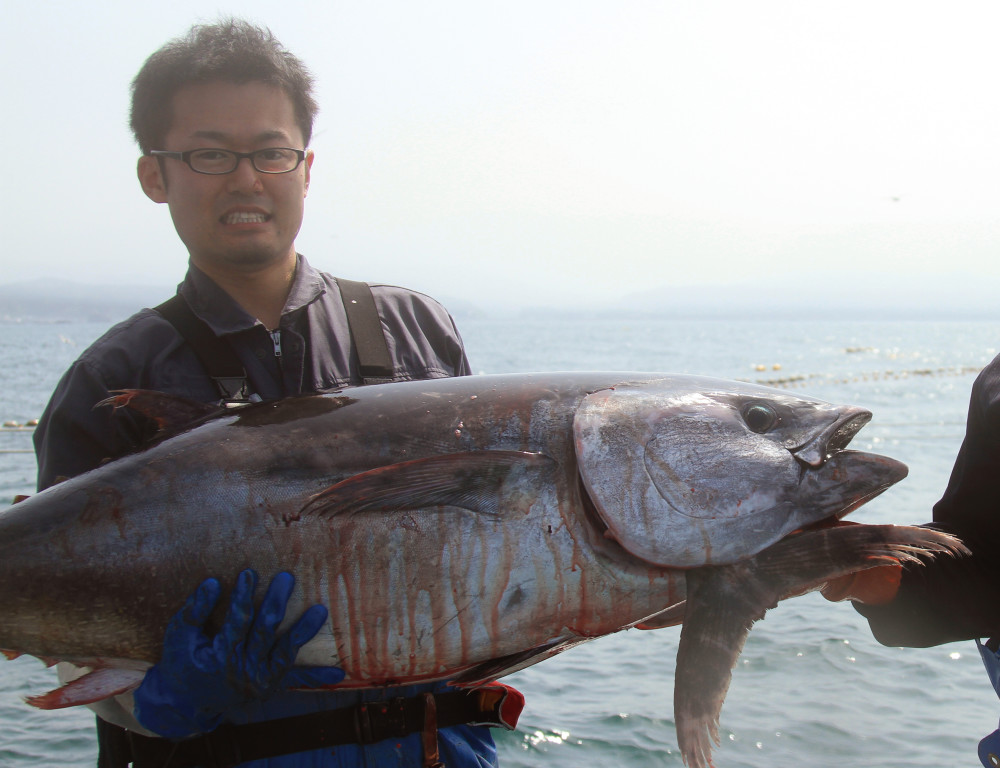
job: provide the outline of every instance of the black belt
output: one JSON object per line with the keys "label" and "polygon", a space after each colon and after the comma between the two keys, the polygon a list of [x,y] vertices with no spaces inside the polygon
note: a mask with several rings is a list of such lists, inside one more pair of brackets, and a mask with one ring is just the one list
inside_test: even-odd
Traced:
{"label": "black belt", "polygon": [[514,728],[524,700],[517,691],[502,685],[493,685],[469,691],[458,691],[364,703],[342,708],[304,715],[239,725],[224,724],[211,733],[181,741],[148,737],[132,732],[128,732],[134,768],[232,768],[243,762],[347,744],[370,744],[419,732],[424,734],[425,765],[436,765],[436,729],[464,724]]}

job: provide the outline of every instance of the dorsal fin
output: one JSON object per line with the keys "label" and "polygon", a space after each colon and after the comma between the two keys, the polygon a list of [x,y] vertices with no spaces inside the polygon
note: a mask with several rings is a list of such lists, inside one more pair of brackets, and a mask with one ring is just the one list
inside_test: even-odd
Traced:
{"label": "dorsal fin", "polygon": [[532,473],[555,466],[554,460],[541,453],[490,450],[441,455],[384,466],[350,477],[313,496],[299,512],[286,518],[287,523],[308,515],[331,516],[376,511],[410,510],[444,505],[461,507],[476,512],[494,515],[501,513],[499,488],[513,472]]}
{"label": "dorsal fin", "polygon": [[159,429],[158,438],[179,433],[209,418],[226,412],[216,405],[204,403],[180,396],[151,390],[135,389],[114,391],[110,397],[98,403],[95,407],[110,405],[116,409],[127,408],[152,420]]}

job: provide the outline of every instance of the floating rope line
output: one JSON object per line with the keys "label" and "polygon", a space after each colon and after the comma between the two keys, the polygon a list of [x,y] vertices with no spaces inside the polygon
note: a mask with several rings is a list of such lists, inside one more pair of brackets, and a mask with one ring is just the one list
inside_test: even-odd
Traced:
{"label": "floating rope line", "polygon": [[848,384],[862,382],[945,376],[960,376],[977,374],[982,370],[982,366],[956,366],[948,367],[914,369],[897,371],[891,370],[869,372],[840,376],[829,374],[792,375],[775,378],[756,379],[755,382],[762,385],[780,388],[794,388],[816,384]]}
{"label": "floating rope line", "polygon": [[[9,434],[25,433],[29,434],[34,432],[37,424],[37,419],[33,419],[23,423],[12,420],[4,421],[0,426],[0,435]],[[30,448],[0,448],[0,454],[31,454],[35,451]]]}

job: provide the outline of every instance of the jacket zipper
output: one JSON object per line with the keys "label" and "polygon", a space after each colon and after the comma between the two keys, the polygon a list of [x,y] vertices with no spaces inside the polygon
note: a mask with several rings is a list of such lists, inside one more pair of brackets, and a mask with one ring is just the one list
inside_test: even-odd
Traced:
{"label": "jacket zipper", "polygon": [[279,364],[281,361],[282,354],[281,339],[281,335],[280,328],[269,332],[273,343],[274,351],[274,356],[278,358]]}

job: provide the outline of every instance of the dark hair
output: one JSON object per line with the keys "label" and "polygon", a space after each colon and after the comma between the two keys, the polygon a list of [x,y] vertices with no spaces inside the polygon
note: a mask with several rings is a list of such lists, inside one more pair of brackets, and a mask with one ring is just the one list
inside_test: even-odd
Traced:
{"label": "dark hair", "polygon": [[312,95],[313,78],[302,62],[283,47],[270,31],[239,19],[229,18],[210,25],[196,25],[185,35],[169,42],[149,57],[132,82],[131,128],[142,153],[161,148],[172,121],[172,102],[174,94],[185,85],[222,81],[240,84],[257,81],[281,87],[292,100],[296,118],[307,147],[311,138],[312,126],[318,107]]}

